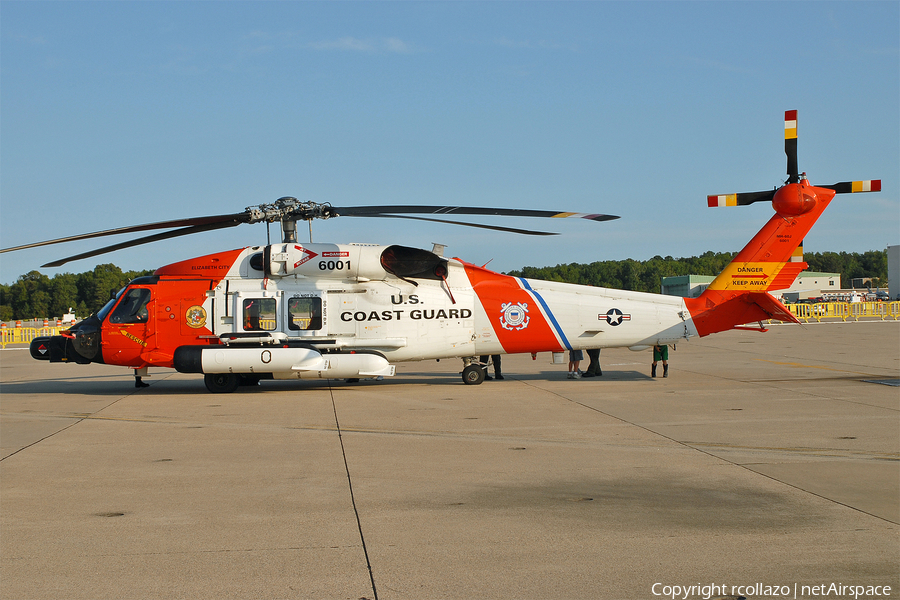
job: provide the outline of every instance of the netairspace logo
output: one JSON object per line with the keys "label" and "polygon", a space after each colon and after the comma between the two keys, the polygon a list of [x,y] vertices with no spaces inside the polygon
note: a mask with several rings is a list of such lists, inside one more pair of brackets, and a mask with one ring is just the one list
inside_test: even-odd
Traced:
{"label": "netairspace logo", "polygon": [[678,585],[671,585],[657,582],[653,584],[651,591],[654,596],[669,598],[673,600],[685,600],[696,598],[707,600],[720,596],[776,598],[790,598],[794,600],[822,598],[851,598],[855,600],[891,596],[892,586],[864,585],[846,585],[842,583],[824,583],[816,585],[773,585],[758,583],[747,585],[708,584]]}

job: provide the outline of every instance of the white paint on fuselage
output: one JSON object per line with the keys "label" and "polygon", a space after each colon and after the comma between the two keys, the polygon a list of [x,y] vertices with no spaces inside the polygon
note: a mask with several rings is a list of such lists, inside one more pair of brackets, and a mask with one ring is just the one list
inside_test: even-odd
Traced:
{"label": "white paint on fuselage", "polygon": [[[292,338],[315,344],[323,342],[322,348],[353,348],[377,350],[393,362],[505,353],[496,334],[500,315],[488,315],[476,296],[462,262],[449,260],[447,280],[416,279],[415,284],[388,274],[379,280],[342,279],[340,275],[311,277],[295,274],[267,279],[249,267],[249,257],[262,249],[247,248],[223,280],[210,294],[204,306],[212,317],[215,335],[242,331],[239,299],[257,295],[277,298],[279,305],[276,329]],[[683,301],[677,297],[528,279],[517,282],[537,300],[536,304],[555,330],[562,346],[580,349],[641,346],[674,342],[698,335]],[[289,330],[284,321],[285,309],[281,308],[291,296],[317,294],[323,299],[324,316],[322,330],[298,332]],[[362,253],[382,253],[384,246],[361,247]],[[608,320],[606,315],[612,308],[622,313],[621,319]]]}
{"label": "white paint on fuselage", "polygon": [[[623,347],[672,343],[698,335],[682,298],[662,295],[538,280],[525,279],[533,294],[540,297],[553,316],[570,347],[576,349]],[[610,310],[614,314],[608,318]]]}

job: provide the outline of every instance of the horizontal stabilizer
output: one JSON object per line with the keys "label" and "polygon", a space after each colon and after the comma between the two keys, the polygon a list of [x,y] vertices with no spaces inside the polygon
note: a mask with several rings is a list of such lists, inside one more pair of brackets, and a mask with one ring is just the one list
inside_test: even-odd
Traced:
{"label": "horizontal stabilizer", "polygon": [[796,316],[792,314],[786,306],[768,293],[750,293],[751,301],[768,314],[770,319],[785,322],[800,324]]}
{"label": "horizontal stabilizer", "polygon": [[766,292],[714,292],[704,294],[695,299],[686,298],[685,302],[700,336],[729,330],[742,325],[767,320],[775,320],[792,323],[800,322],[782,303]]}

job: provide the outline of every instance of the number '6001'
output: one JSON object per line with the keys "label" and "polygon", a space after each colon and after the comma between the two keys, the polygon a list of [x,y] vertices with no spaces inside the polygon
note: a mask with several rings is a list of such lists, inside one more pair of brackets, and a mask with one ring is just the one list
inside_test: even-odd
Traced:
{"label": "number '6001'", "polygon": [[337,270],[350,269],[351,262],[349,260],[345,261],[341,260],[335,261],[323,261],[325,260],[319,262],[319,269],[324,271],[325,270]]}

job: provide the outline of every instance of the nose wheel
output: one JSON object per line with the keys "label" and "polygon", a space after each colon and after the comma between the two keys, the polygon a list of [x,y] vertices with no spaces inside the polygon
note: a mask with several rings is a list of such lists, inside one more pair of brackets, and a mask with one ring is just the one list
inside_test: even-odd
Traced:
{"label": "nose wheel", "polygon": [[230,393],[235,391],[240,384],[240,375],[229,373],[216,373],[214,374],[206,374],[204,377],[204,382],[208,390],[213,393]]}

